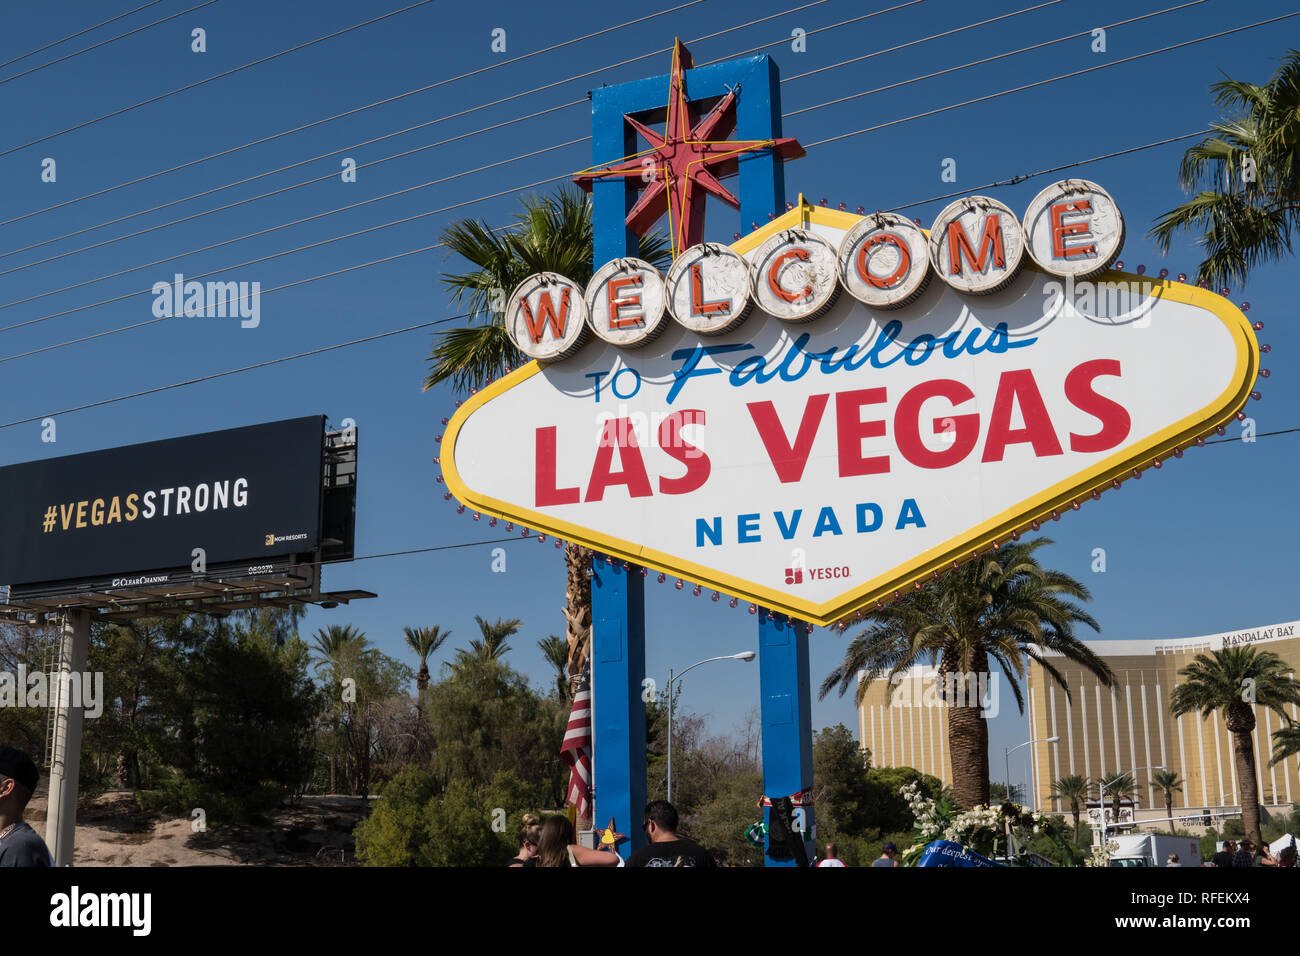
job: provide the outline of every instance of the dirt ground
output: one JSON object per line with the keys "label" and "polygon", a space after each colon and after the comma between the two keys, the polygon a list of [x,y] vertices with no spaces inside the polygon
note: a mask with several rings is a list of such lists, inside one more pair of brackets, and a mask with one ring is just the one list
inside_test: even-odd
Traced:
{"label": "dirt ground", "polygon": [[[304,796],[295,807],[285,806],[247,824],[209,824],[204,832],[195,832],[192,819],[143,812],[130,791],[111,791],[98,796],[84,798],[79,802],[73,864],[81,866],[356,866],[353,828],[364,817],[361,798],[341,796]],[[34,795],[24,815],[29,824],[44,837],[47,800],[43,790]]]}

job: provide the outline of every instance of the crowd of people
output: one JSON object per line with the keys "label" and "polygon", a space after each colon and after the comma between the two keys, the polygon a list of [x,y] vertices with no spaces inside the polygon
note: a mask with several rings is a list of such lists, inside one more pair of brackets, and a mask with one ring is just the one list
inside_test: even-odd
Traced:
{"label": "crowd of people", "polygon": [[712,857],[698,843],[677,834],[679,820],[677,810],[668,801],[658,800],[647,804],[643,816],[642,828],[648,841],[646,845],[635,851],[624,861],[617,853],[585,847],[576,843],[574,825],[565,815],[553,815],[540,824],[534,815],[526,815],[519,839],[519,851],[508,867],[626,866],[631,867],[711,867],[716,865]]}
{"label": "crowd of people", "polygon": [[[1274,856],[1269,845],[1265,843],[1258,846],[1248,839],[1223,841],[1222,848],[1212,857],[1209,865],[1216,867],[1251,867],[1258,866],[1292,868],[1297,866],[1297,849],[1294,836],[1290,843]],[[1176,854],[1171,854],[1168,866],[1180,866]]]}

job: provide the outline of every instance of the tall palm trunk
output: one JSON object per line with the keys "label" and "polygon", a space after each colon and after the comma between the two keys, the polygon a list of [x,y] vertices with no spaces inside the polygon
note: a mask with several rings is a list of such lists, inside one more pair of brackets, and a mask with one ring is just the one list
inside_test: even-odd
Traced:
{"label": "tall palm trunk", "polygon": [[566,577],[565,596],[566,640],[568,647],[567,666],[571,695],[575,694],[589,656],[592,612],[591,584],[589,576],[593,551],[570,543],[565,550]]}
{"label": "tall palm trunk", "polygon": [[1174,824],[1172,817],[1172,795],[1170,791],[1166,790],[1165,795],[1165,806],[1168,818],[1169,816],[1168,824],[1171,835],[1176,835]]}
{"label": "tall palm trunk", "polygon": [[1240,700],[1235,700],[1227,708],[1226,723],[1233,740],[1236,769],[1239,783],[1243,825],[1246,837],[1258,847],[1261,843],[1260,810],[1258,800],[1258,789],[1254,753],[1252,744],[1256,721],[1252,705]]}
{"label": "tall palm trunk", "polygon": [[1080,806],[1077,799],[1072,799],[1071,804],[1071,810],[1074,826],[1074,841],[1076,845],[1079,843],[1080,831]]}
{"label": "tall palm trunk", "polygon": [[987,654],[982,650],[976,650],[958,671],[953,662],[946,668],[945,679],[951,675],[957,681],[955,706],[949,706],[949,746],[952,764],[953,798],[956,804],[964,810],[987,804],[989,799],[988,731],[981,700],[971,702],[970,697],[978,692],[967,676],[987,674]]}

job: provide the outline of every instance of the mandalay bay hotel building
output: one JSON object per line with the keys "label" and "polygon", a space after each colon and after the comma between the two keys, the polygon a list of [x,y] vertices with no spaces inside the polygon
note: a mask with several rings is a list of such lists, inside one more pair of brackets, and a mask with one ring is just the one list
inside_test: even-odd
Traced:
{"label": "mandalay bay hotel building", "polygon": [[[1084,642],[1109,665],[1116,678],[1112,688],[1103,687],[1086,668],[1045,651],[1070,688],[1070,697],[1033,661],[1025,684],[1026,740],[1039,740],[1029,746],[1031,778],[1028,803],[1047,811],[1068,813],[1068,806],[1050,792],[1053,781],[1075,774],[1091,780],[1094,800],[1097,780],[1110,773],[1136,771],[1135,820],[1166,818],[1163,794],[1151,784],[1152,770],[1136,769],[1160,766],[1180,774],[1183,790],[1173,793],[1173,816],[1228,812],[1241,806],[1231,738],[1219,713],[1203,721],[1197,712],[1175,719],[1169,712],[1170,693],[1179,681],[1178,672],[1200,652],[1247,644],[1275,653],[1300,672],[1300,622],[1288,622],[1226,633],[1166,640],[1104,640]],[[911,667],[892,688],[882,679],[872,682],[859,709],[859,740],[870,752],[873,767],[909,766],[952,784],[944,695],[934,692],[935,667]],[[1268,810],[1288,812],[1300,797],[1300,756],[1271,767],[1271,736],[1282,724],[1276,712],[1257,706],[1254,741],[1260,803]],[[992,676],[985,707],[1016,708],[1014,697],[1000,673]],[[990,772],[994,782],[1003,779],[1003,755],[990,753]],[[1191,818],[1175,825],[1192,828],[1197,822]],[[1055,746],[1044,740],[1059,737]]]}

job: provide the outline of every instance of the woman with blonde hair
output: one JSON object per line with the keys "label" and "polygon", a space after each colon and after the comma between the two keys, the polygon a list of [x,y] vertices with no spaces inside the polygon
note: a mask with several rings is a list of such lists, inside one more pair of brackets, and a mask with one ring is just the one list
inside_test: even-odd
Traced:
{"label": "woman with blonde hair", "polygon": [[535,866],[541,832],[540,819],[534,814],[528,813],[523,816],[522,823],[523,825],[518,839],[519,847],[517,855],[506,865],[511,868],[530,866]]}
{"label": "woman with blonde hair", "polygon": [[617,853],[586,848],[576,844],[573,825],[565,815],[553,815],[548,817],[542,825],[536,865],[542,867],[557,867],[620,866],[623,862]]}

